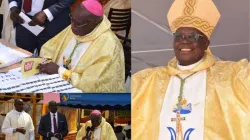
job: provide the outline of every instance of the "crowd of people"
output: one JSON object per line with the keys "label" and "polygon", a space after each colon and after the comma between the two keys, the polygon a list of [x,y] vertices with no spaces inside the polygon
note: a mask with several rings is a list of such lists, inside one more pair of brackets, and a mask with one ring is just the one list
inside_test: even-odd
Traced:
{"label": "crowd of people", "polygon": [[[19,98],[14,100],[14,109],[8,112],[4,118],[0,122],[1,132],[5,134],[5,138],[6,140],[10,139],[15,140],[35,140],[35,127],[32,120],[31,116],[29,115],[30,107],[26,104],[25,104],[23,100]],[[103,118],[101,112],[97,110],[93,110],[90,115],[90,120],[84,123],[81,127],[76,136],[76,140],[100,140],[101,137],[106,139],[113,140],[131,140],[131,122],[129,121],[127,125],[123,129],[122,126],[117,126],[114,130],[110,123],[108,123],[104,117]],[[52,100],[48,104],[49,112],[42,116],[39,122],[38,130],[38,134],[45,140],[61,140],[67,136],[69,132],[68,127],[68,123],[72,123],[66,119],[65,115],[58,112],[58,106],[57,102]]]}

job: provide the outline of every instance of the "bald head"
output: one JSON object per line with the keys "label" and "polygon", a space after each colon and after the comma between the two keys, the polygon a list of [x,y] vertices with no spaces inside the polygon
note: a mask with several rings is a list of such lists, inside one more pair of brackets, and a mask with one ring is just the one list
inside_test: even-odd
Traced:
{"label": "bald head", "polygon": [[16,111],[21,112],[23,111],[24,107],[24,103],[22,99],[15,99],[14,103],[15,109]]}
{"label": "bald head", "polygon": [[71,14],[71,26],[72,32],[76,35],[80,36],[84,36],[88,34],[94,30],[101,22],[103,18],[103,16],[98,16],[92,13],[87,9],[86,9],[84,5],[80,4],[80,5],[75,8],[75,9]]}
{"label": "bald head", "polygon": [[15,103],[19,102],[23,102],[23,100],[19,98],[18,98],[14,100]]}
{"label": "bald head", "polygon": [[48,107],[51,113],[56,113],[57,111],[57,102],[53,100],[48,103]]}

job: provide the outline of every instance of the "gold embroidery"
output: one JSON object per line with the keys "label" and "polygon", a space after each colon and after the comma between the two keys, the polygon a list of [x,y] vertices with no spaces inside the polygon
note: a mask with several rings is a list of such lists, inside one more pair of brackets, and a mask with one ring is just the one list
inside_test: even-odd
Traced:
{"label": "gold embroidery", "polygon": [[196,3],[196,0],[186,0],[185,4],[186,8],[185,6],[183,13],[183,16],[180,17],[175,20],[174,21],[170,27],[172,31],[174,31],[179,27],[182,25],[192,25],[205,33],[206,35],[211,36],[212,32],[214,29],[214,27],[210,25],[207,21],[201,19],[201,18],[193,16],[192,15],[194,12],[194,7]]}
{"label": "gold embroidery", "polygon": [[172,23],[171,30],[175,31],[176,29],[182,25],[193,25],[197,28],[204,32],[209,36],[211,36],[212,32],[214,29],[214,27],[210,25],[207,21],[205,21],[198,17],[192,16],[183,16],[179,18],[178,18]]}
{"label": "gold embroidery", "polygon": [[185,3],[186,7],[184,9],[184,15],[189,16],[193,14],[194,12],[194,5],[196,4],[196,0],[187,0]]}

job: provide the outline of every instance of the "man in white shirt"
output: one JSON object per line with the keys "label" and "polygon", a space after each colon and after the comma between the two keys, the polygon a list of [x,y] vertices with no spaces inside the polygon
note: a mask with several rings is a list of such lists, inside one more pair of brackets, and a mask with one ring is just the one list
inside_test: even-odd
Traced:
{"label": "man in white shirt", "polygon": [[[37,47],[38,51],[39,51],[42,45],[61,31],[65,28],[70,24],[70,17],[69,19],[70,8],[69,8],[73,3],[76,0],[8,0],[9,2],[10,14],[10,18],[13,22],[16,29],[16,45],[28,51],[33,52]],[[24,21],[19,15],[20,12],[22,12],[32,19],[29,23],[30,26],[40,25],[46,28],[39,34],[37,36],[32,33],[20,24],[24,24]]]}
{"label": "man in white shirt", "polygon": [[43,140],[63,140],[63,137],[67,136],[68,132],[68,127],[65,115],[62,114],[57,112],[57,105],[56,101],[50,101],[48,105],[49,105],[48,107],[50,111],[50,112],[45,115],[41,118],[38,132],[42,137],[43,135]]}
{"label": "man in white shirt", "polygon": [[34,140],[34,129],[33,122],[30,116],[30,115],[23,111],[23,109],[24,103],[22,99],[16,99],[14,103],[15,109],[14,109],[8,113],[7,114],[4,120],[2,127],[2,132],[6,135],[5,139],[8,140]]}

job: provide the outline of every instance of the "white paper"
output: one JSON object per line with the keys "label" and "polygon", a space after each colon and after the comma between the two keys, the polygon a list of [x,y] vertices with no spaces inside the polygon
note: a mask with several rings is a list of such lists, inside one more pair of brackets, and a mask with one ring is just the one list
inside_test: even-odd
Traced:
{"label": "white paper", "polygon": [[11,73],[20,79],[22,79],[21,67],[17,67],[19,68],[15,68],[8,71]]}
{"label": "white paper", "polygon": [[28,55],[24,53],[18,51],[11,48],[7,47],[4,45],[0,43],[0,62],[3,64],[0,64],[0,68],[6,67],[19,62],[25,58],[29,56]]}
{"label": "white paper", "polygon": [[5,83],[12,82],[18,80],[19,80],[21,79],[13,74],[9,73],[0,73],[0,83]]}
{"label": "white paper", "polygon": [[33,34],[37,36],[37,35],[41,33],[44,29],[43,27],[37,25],[35,26],[31,26],[28,24],[31,20],[29,17],[22,12],[21,11],[19,15],[25,22],[22,24],[20,25],[22,25],[27,29],[33,33]]}
{"label": "white paper", "polygon": [[83,92],[78,89],[73,87],[69,82],[64,80],[60,78],[58,74],[50,75],[45,74],[41,74],[33,76],[26,78],[21,77],[21,73],[20,68],[17,68],[5,73],[0,73],[0,92],[7,93],[11,92],[28,93],[38,93],[57,92],[61,93],[66,92],[75,92],[73,93],[81,92]]}

